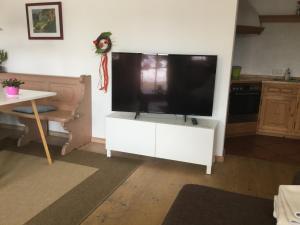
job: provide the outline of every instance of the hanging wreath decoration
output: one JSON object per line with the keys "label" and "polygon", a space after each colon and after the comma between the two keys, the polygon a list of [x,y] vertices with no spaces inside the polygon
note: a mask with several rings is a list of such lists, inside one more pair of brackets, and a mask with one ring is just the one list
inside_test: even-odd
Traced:
{"label": "hanging wreath decoration", "polygon": [[107,53],[111,50],[112,46],[112,42],[110,38],[110,36],[113,34],[110,32],[102,32],[99,37],[95,40],[93,42],[96,48],[96,49],[95,53],[101,55],[100,59],[99,70],[99,84],[98,86],[99,90],[103,90],[106,94],[108,87],[109,80],[108,73],[108,58]]}

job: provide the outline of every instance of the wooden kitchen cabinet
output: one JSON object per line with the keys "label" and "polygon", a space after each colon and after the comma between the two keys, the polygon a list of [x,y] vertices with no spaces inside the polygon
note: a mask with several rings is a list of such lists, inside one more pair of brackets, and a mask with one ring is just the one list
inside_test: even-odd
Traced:
{"label": "wooden kitchen cabinet", "polygon": [[300,103],[299,105],[300,101],[300,96],[298,96],[297,106],[297,110],[295,118],[294,127],[294,131],[296,136],[297,135],[299,138],[300,136]]}
{"label": "wooden kitchen cabinet", "polygon": [[300,137],[300,110],[298,102],[299,100],[299,94],[300,86],[297,84],[293,84],[282,82],[267,82],[263,84],[262,95],[259,117],[258,132],[260,134],[280,136],[291,137]]}
{"label": "wooden kitchen cabinet", "polygon": [[275,97],[267,96],[262,98],[261,111],[259,123],[259,132],[265,132],[280,133],[284,134],[292,132],[293,124],[294,120],[293,115],[295,112],[296,98],[282,97]]}

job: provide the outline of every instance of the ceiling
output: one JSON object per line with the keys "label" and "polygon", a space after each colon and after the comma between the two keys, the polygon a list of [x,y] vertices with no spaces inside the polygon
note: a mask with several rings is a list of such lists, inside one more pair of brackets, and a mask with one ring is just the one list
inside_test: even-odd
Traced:
{"label": "ceiling", "polygon": [[[296,14],[297,0],[248,0],[251,5],[255,8],[259,15],[265,15],[269,14],[272,15],[283,14],[281,15],[288,14]],[[239,0],[242,1],[248,1],[246,0]]]}

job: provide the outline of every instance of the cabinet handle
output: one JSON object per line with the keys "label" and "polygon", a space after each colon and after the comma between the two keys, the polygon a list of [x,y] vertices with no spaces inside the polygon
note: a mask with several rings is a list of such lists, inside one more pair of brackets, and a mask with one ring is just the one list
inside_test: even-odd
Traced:
{"label": "cabinet handle", "polygon": [[282,92],[285,93],[292,93],[294,91],[290,89],[282,89]]}
{"label": "cabinet handle", "polygon": [[268,91],[271,92],[280,92],[280,89],[278,88],[268,88]]}

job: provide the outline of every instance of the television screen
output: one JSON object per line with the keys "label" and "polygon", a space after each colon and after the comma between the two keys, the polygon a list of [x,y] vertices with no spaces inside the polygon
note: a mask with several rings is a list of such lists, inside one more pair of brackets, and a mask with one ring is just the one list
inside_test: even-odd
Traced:
{"label": "television screen", "polygon": [[112,55],[112,111],[138,112],[159,113],[173,114],[211,116],[212,115],[215,79],[217,60],[217,56],[199,55],[155,55],[136,53],[120,53],[114,52]]}

